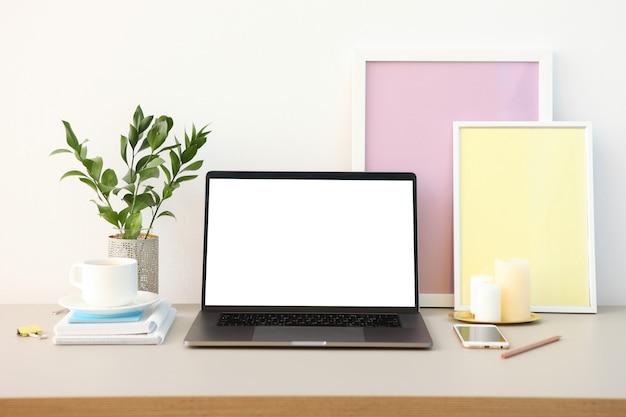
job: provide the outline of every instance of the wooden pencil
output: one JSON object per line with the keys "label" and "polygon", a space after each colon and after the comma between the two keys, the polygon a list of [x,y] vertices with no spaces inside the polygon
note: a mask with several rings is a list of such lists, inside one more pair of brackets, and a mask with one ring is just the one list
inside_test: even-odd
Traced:
{"label": "wooden pencil", "polygon": [[532,343],[515,349],[510,350],[501,354],[501,358],[505,359],[527,351],[543,346],[547,344],[555,342],[560,340],[561,336],[552,336],[552,337]]}

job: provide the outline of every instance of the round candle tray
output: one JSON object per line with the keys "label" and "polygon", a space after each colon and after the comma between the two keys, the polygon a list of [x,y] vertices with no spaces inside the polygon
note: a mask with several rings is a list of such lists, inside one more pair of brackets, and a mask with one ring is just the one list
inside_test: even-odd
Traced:
{"label": "round candle tray", "polygon": [[531,312],[529,318],[525,320],[515,321],[509,321],[489,322],[479,321],[475,320],[473,314],[469,311],[457,311],[449,313],[449,317],[453,318],[460,321],[471,323],[494,324],[515,324],[528,323],[538,321],[541,317],[539,314]]}

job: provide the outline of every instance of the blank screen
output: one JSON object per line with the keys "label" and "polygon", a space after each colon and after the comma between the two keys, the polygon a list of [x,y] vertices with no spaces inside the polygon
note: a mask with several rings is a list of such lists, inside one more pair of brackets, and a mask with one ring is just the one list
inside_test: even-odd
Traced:
{"label": "blank screen", "polygon": [[415,251],[414,186],[411,180],[263,179],[211,178],[208,187],[205,286],[205,304],[228,306],[342,306],[365,307],[416,307]]}

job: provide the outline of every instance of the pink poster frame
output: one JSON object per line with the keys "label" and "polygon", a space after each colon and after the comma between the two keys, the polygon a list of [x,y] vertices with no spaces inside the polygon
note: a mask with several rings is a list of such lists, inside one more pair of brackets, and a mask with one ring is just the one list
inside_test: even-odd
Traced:
{"label": "pink poster frame", "polygon": [[420,277],[420,306],[425,307],[454,307],[453,197],[452,160],[453,122],[458,120],[477,121],[552,121],[552,52],[545,50],[435,49],[361,48],[355,50],[353,62],[352,109],[352,169],[356,171],[414,171],[418,178],[418,265]]}

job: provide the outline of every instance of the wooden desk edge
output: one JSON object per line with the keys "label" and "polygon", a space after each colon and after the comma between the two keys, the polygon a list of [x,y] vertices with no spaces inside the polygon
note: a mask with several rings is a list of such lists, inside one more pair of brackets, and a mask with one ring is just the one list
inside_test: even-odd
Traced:
{"label": "wooden desk edge", "polygon": [[404,416],[427,415],[435,417],[461,415],[468,417],[479,416],[526,416],[535,414],[546,417],[557,416],[579,417],[623,415],[626,410],[626,399],[558,398],[494,397],[452,397],[360,396],[168,396],[164,397],[83,397],[61,398],[0,398],[0,414],[15,417],[36,415],[40,417],[67,416],[93,417],[108,416],[165,416],[172,417],[196,415],[211,416],[285,416],[316,417],[325,415],[344,416]]}

